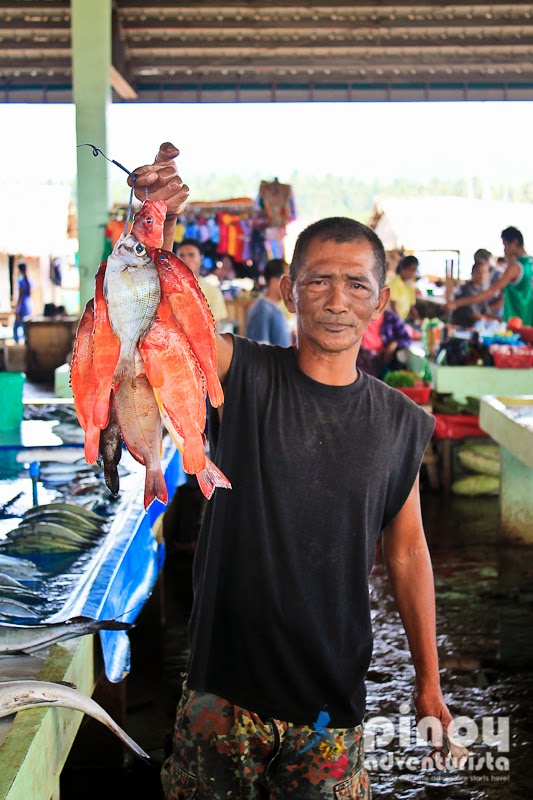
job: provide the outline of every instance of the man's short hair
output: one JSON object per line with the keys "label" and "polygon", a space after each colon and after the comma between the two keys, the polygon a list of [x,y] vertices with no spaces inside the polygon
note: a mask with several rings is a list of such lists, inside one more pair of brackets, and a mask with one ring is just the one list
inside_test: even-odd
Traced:
{"label": "man's short hair", "polygon": [[194,246],[198,250],[201,255],[203,255],[203,251],[202,244],[198,240],[191,238],[184,238],[178,245],[178,250],[183,246]]}
{"label": "man's short hair", "polygon": [[509,244],[514,242],[518,242],[519,246],[522,247],[524,246],[524,239],[522,234],[520,230],[512,226],[510,226],[502,231],[501,236],[502,241]]}
{"label": "man's short hair", "polygon": [[323,219],[311,224],[299,234],[296,242],[289,273],[292,281],[295,281],[300,268],[305,259],[308,248],[312,240],[317,239],[321,241],[334,241],[339,244],[360,241],[367,241],[372,248],[375,265],[375,270],[379,283],[380,289],[385,285],[387,268],[384,247],[376,233],[369,227],[353,219],[344,217],[332,217]]}
{"label": "man's short hair", "polygon": [[264,268],[264,278],[267,286],[271,280],[275,278],[280,278],[285,272],[288,265],[285,260],[280,258],[275,258],[277,259],[272,259],[267,262]]}
{"label": "man's short hair", "polygon": [[492,253],[486,249],[480,247],[474,254],[474,265],[480,263],[487,262],[485,261],[490,261],[492,257]]}
{"label": "man's short hair", "polygon": [[399,262],[396,269],[396,273],[400,274],[402,270],[415,266],[418,268],[419,264],[419,260],[413,255],[407,255]]}

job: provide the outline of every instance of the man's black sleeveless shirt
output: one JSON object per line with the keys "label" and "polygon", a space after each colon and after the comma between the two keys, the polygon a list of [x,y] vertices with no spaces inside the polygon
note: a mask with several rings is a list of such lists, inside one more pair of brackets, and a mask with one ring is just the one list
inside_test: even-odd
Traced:
{"label": "man's black sleeveless shirt", "polygon": [[365,708],[364,678],[370,662],[372,647],[368,583],[378,535],[397,515],[411,491],[435,420],[396,390],[361,372],[355,383],[340,387],[318,383],[299,370],[294,349],[264,345],[235,336],[234,353],[226,384],[222,424],[211,414],[212,459],[231,481],[232,490],[217,490],[207,505],[194,563],[194,603],[190,626],[191,653],[188,670],[189,688],[213,693],[263,716],[310,726],[324,706],[330,715],[332,727],[351,727],[361,723]]}

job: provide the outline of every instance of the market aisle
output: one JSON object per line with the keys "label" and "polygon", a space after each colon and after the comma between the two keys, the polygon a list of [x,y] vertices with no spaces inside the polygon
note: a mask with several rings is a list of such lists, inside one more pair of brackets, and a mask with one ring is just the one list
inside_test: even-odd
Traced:
{"label": "market aisle", "polygon": [[[402,768],[396,762],[372,774],[374,798],[457,800],[525,800],[533,795],[529,766],[533,728],[529,711],[533,694],[532,593],[533,553],[496,546],[498,499],[445,498],[439,494],[423,493],[424,518],[434,564],[438,609],[438,638],[444,690],[454,714],[466,714],[480,724],[482,715],[511,716],[510,774],[495,777],[486,769],[469,778],[463,774],[426,774]],[[162,798],[157,771],[170,745],[174,714],[187,655],[186,624],[191,601],[191,555],[170,551],[164,573],[166,629],[160,629],[157,596],[152,597],[132,635],[132,674],[128,680],[128,731],[152,756],[153,766],[130,762],[126,768],[121,768],[119,754],[115,751],[115,763],[105,768],[101,758],[113,750],[106,731],[97,726],[90,759],[88,748],[83,749],[84,767],[74,767],[74,757],[62,776],[61,800],[134,798],[156,800]],[[401,703],[409,700],[413,674],[401,625],[392,605],[383,568],[380,564],[373,572],[371,601],[375,630],[374,660],[368,678],[368,716],[382,714],[397,722]],[[379,756],[389,758],[404,752],[396,740],[379,750]],[[407,748],[407,755],[423,756],[428,750],[414,745]],[[478,757],[488,750],[480,743],[470,748]],[[83,726],[85,735],[93,722]],[[80,746],[75,756],[80,762]]]}

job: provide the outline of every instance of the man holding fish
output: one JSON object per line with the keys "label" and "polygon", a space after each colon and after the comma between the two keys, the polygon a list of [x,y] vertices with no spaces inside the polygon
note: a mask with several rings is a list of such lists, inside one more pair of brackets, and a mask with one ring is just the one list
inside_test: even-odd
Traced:
{"label": "man holding fish", "polygon": [[[407,635],[416,673],[414,699],[418,718],[435,717],[446,731],[451,719],[440,689],[436,643],[433,576],[421,518],[418,477],[421,460],[433,429],[433,419],[401,394],[355,368],[361,340],[370,320],[378,318],[389,300],[383,243],[368,227],[344,217],[315,222],[299,235],[290,270],[279,284],[284,302],[297,319],[297,346],[289,348],[264,345],[231,335],[217,335],[218,374],[224,389],[225,405],[211,412],[210,431],[213,457],[234,488],[216,492],[208,505],[198,542],[194,566],[194,602],[190,625],[191,654],[176,723],[173,754],[164,765],[162,777],[167,798],[332,798],[336,797],[369,798],[371,794],[363,753],[364,680],[372,654],[368,577],[380,533],[390,581]],[[170,248],[173,223],[188,194],[173,164],[178,150],[168,143],[162,145],[154,164],[137,169],[136,196],[165,200],[170,210],[165,227],[165,245]],[[448,741],[435,729],[436,762],[445,754]],[[451,755],[461,764],[468,754],[452,745]]]}

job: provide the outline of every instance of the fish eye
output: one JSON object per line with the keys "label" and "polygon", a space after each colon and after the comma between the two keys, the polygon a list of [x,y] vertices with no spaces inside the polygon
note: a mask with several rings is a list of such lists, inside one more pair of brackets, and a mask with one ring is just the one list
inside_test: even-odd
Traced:
{"label": "fish eye", "polygon": [[161,253],[158,258],[159,262],[159,263],[163,264],[165,262],[165,258]]}
{"label": "fish eye", "polygon": [[148,225],[152,225],[153,223],[153,218],[151,217],[146,217],[145,219],[145,223]]}
{"label": "fish eye", "polygon": [[136,253],[141,254],[142,254],[147,251],[145,249],[145,248],[141,243],[137,243],[134,248]]}

